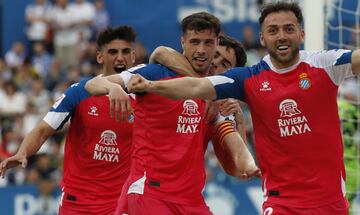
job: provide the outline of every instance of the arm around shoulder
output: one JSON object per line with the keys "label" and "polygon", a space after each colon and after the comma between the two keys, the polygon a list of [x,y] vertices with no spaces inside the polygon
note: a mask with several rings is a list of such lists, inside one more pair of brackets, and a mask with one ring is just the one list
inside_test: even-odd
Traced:
{"label": "arm around shoulder", "polygon": [[111,88],[124,88],[125,84],[124,85],[124,80],[118,74],[114,74],[116,75],[106,76],[108,77],[98,76],[90,80],[85,84],[85,88],[90,94],[99,96],[108,94]]}
{"label": "arm around shoulder", "polygon": [[185,78],[180,78],[168,80],[160,81],[153,81],[149,86],[147,91],[161,95],[167,97],[171,99],[192,99],[196,98],[203,99],[207,99],[211,100],[216,99],[216,94],[215,89],[210,80],[206,78],[202,78],[184,77]]}

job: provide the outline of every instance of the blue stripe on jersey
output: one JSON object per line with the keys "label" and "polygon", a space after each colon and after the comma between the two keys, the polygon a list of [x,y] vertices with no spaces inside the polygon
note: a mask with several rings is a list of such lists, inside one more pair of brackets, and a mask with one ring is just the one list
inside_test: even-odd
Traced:
{"label": "blue stripe on jersey", "polygon": [[336,65],[341,65],[351,63],[352,51],[344,53],[337,59],[337,60],[335,64]]}
{"label": "blue stripe on jersey", "polygon": [[92,95],[85,89],[85,85],[90,78],[85,78],[87,79],[84,79],[79,82],[72,85],[64,92],[65,96],[65,97],[61,102],[56,108],[52,107],[51,106],[50,112],[57,112],[68,113],[68,115],[63,121],[57,130],[62,128],[63,126],[69,119],[73,114],[78,104],[83,100],[88,98]]}
{"label": "blue stripe on jersey", "polygon": [[139,74],[148,80],[157,81],[155,80],[160,80],[166,78],[173,77],[177,75],[177,73],[162,65],[158,64],[149,64],[145,66],[138,69],[132,72]]}
{"label": "blue stripe on jersey", "polygon": [[220,75],[225,76],[234,80],[234,82],[232,83],[228,83],[216,85],[215,88],[217,96],[217,99],[232,98],[238,99],[246,102],[244,84],[245,80],[255,75],[257,75],[261,72],[270,69],[270,68],[265,61],[259,61],[261,62],[251,67],[238,67],[231,69]]}

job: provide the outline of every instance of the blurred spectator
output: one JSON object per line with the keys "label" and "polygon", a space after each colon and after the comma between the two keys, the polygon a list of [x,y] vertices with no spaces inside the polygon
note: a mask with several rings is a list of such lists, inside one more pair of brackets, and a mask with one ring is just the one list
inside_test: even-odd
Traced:
{"label": "blurred spectator", "polygon": [[61,68],[59,60],[58,60],[54,58],[52,62],[49,74],[44,78],[45,88],[50,91],[51,91],[55,88],[57,84],[65,79],[65,73]]}
{"label": "blurred spectator", "polygon": [[30,132],[41,119],[41,116],[36,108],[33,101],[29,100],[27,104],[26,109],[27,110],[22,119],[21,135],[24,137],[26,134]]}
{"label": "blurred spectator", "polygon": [[0,88],[2,88],[3,84],[4,81],[8,81],[12,79],[13,75],[12,71],[8,68],[6,63],[1,57],[0,59]]}
{"label": "blurred spectator", "polygon": [[134,66],[138,65],[139,64],[147,64],[149,62],[149,58],[148,53],[145,47],[141,42],[137,41],[134,45],[134,49],[136,54],[135,57],[135,61]]}
{"label": "blurred spectator", "polygon": [[89,41],[91,37],[91,27],[94,21],[95,11],[95,6],[91,3],[86,0],[75,0],[74,4],[72,6],[76,12],[71,16],[73,16],[78,34],[78,38],[82,37],[87,41]]}
{"label": "blurred spectator", "polygon": [[22,42],[18,41],[13,43],[11,49],[6,52],[5,57],[5,61],[9,67],[18,67],[22,65],[26,57],[25,47],[24,46]]}
{"label": "blurred spectator", "polygon": [[74,15],[78,13],[73,5],[68,3],[68,0],[56,0],[56,2],[50,13],[48,18],[50,23],[53,30],[54,37],[54,41],[55,57],[59,60],[61,68],[65,69],[70,66],[76,65],[77,59],[76,46],[79,38],[78,35],[78,31],[76,27],[76,23],[77,19]]}
{"label": "blurred spectator", "polygon": [[51,66],[53,58],[50,54],[46,51],[44,43],[40,42],[34,42],[32,47],[33,51],[33,55],[31,57],[31,61],[36,71],[40,77],[45,78],[47,78],[46,77],[50,71]]}
{"label": "blurred spectator", "polygon": [[250,25],[247,25],[242,28],[242,40],[241,42],[244,46],[246,50],[255,49],[257,49],[261,47],[258,37],[255,32],[254,28]]}
{"label": "blurred spectator", "polygon": [[81,68],[78,66],[73,66],[71,67],[70,67],[66,73],[66,79],[67,81],[70,85],[79,81],[80,81],[82,73],[81,75]]}
{"label": "blurred spectator", "polygon": [[26,104],[27,100],[25,94],[17,89],[17,87],[14,81],[9,81],[4,83],[4,85],[3,89],[0,89],[0,115],[5,116],[10,116],[18,114],[23,114],[25,111]]}
{"label": "blurred spectator", "polygon": [[30,91],[33,79],[34,78],[39,77],[35,69],[32,64],[31,65],[30,59],[26,59],[23,64],[15,69],[14,68],[15,73],[14,74],[14,78],[13,78],[20,91],[25,92]]}
{"label": "blurred spectator", "polygon": [[50,10],[51,6],[48,2],[47,0],[37,0],[33,3],[31,3],[27,5],[25,11],[25,15],[27,23],[27,27],[26,31],[27,37],[30,42],[31,46],[33,42],[45,42],[46,35],[48,31],[47,17],[48,13]]}
{"label": "blurred spectator", "polygon": [[35,78],[32,82],[31,90],[27,93],[27,97],[39,114],[42,116],[47,113],[48,109],[48,105],[50,101],[50,95],[49,91],[45,89],[43,79],[39,78]]}
{"label": "blurred spectator", "polygon": [[99,32],[100,32],[110,25],[110,16],[108,11],[106,10],[104,1],[102,0],[95,0],[94,4],[95,6],[95,10],[94,21],[92,25],[93,37],[94,38],[96,38]]}

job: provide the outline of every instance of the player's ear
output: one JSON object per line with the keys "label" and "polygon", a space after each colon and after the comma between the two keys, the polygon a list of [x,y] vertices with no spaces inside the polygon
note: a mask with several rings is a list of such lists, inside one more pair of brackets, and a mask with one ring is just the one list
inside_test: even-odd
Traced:
{"label": "player's ear", "polygon": [[261,33],[260,31],[259,36],[260,42],[263,47],[265,47],[265,43],[263,35],[262,31]]}
{"label": "player's ear", "polygon": [[301,42],[304,43],[305,37],[305,33],[304,29],[301,29]]}
{"label": "player's ear", "polygon": [[101,52],[99,51],[97,51],[96,56],[97,63],[101,65],[104,63],[103,56]]}
{"label": "player's ear", "polygon": [[183,35],[181,38],[181,44],[183,51],[184,49],[185,39]]}

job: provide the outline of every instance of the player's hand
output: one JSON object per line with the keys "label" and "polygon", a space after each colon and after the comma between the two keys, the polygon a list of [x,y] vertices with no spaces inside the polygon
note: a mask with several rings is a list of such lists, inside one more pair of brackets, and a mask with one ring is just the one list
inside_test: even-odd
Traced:
{"label": "player's hand", "polygon": [[3,177],[5,176],[5,173],[7,169],[15,167],[19,165],[21,165],[24,169],[27,165],[27,160],[26,153],[23,153],[19,152],[15,154],[15,155],[8,158],[4,160],[0,163],[0,176]]}
{"label": "player's hand", "polygon": [[256,177],[260,178],[261,176],[261,172],[259,168],[254,164],[250,164],[248,169],[243,173],[240,173],[238,177],[243,180],[248,180],[254,177]]}
{"label": "player's hand", "polygon": [[128,92],[135,93],[137,93],[146,92],[149,88],[152,82],[146,79],[140,75],[138,74],[134,74],[130,79],[127,86]]}
{"label": "player's hand", "polygon": [[217,106],[219,106],[217,102],[209,101],[207,101],[204,113],[205,119],[206,121],[211,123],[212,122],[214,121],[219,112],[219,107]]}
{"label": "player's hand", "polygon": [[109,90],[110,110],[110,116],[113,117],[115,116],[116,120],[122,119],[122,121],[124,121],[129,118],[132,112],[132,109],[129,95],[121,88],[122,87],[114,83]]}
{"label": "player's hand", "polygon": [[238,100],[234,99],[221,99],[223,100],[219,100],[215,102],[219,104],[220,115],[226,116],[238,113],[240,110],[241,112],[240,102]]}

